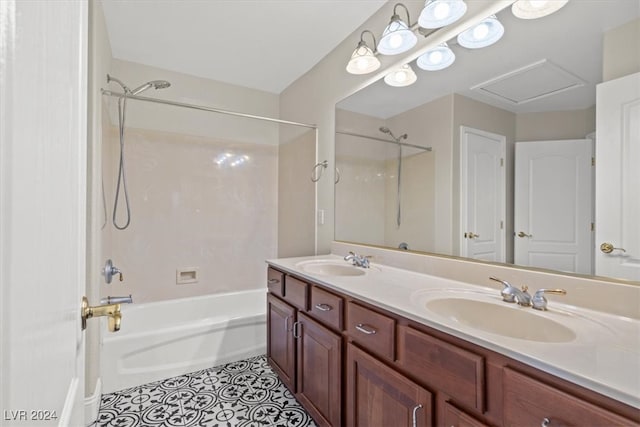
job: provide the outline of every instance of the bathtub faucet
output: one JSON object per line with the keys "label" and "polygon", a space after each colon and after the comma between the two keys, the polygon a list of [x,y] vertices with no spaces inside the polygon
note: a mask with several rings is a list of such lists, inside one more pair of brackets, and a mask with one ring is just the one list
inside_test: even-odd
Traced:
{"label": "bathtub faucet", "polygon": [[[101,305],[95,306],[89,306],[88,299],[83,296],[81,312],[82,326],[82,330],[86,329],[86,321],[91,318],[104,316],[108,317],[108,328],[110,332],[116,332],[120,330],[122,314],[120,308],[120,303],[132,303],[131,295],[127,297],[108,297],[101,300]],[[108,304],[104,304],[105,301],[109,302]]]}

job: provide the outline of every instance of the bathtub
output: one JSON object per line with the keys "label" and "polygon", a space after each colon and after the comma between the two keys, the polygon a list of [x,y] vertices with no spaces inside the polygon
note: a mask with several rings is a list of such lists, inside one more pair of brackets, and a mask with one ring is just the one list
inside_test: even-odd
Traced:
{"label": "bathtub", "polygon": [[[266,352],[266,289],[254,290],[141,304],[122,305],[122,321],[120,331],[114,333],[104,332],[101,342],[101,361],[102,393],[108,393],[153,381],[167,378],[262,354]],[[106,332],[106,322],[101,329]]]}

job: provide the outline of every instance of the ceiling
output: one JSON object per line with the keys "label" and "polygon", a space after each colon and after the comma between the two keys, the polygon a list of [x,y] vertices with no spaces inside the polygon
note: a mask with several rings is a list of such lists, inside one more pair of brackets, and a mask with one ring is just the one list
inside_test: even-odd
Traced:
{"label": "ceiling", "polygon": [[148,65],[278,94],[316,64],[381,7],[387,1],[381,0],[127,0],[102,0],[112,53],[114,58]]}
{"label": "ceiling", "polygon": [[[339,108],[385,119],[451,93],[457,93],[517,113],[587,109],[595,104],[595,85],[602,81],[602,67],[603,33],[639,17],[640,3],[636,0],[572,0],[564,8],[549,16],[534,20],[522,20],[514,17],[509,8],[499,12],[498,17],[505,27],[505,33],[502,39],[495,44],[486,48],[474,50],[466,49],[455,44],[455,39],[448,43],[456,55],[456,61],[447,69],[433,72],[420,70],[415,63],[411,64],[418,77],[417,82],[410,86],[402,88],[391,87],[379,81],[339,103]],[[540,87],[540,93],[555,85],[571,85],[565,81],[570,77],[575,77],[582,85],[528,102],[512,104],[491,95],[485,90],[470,90],[474,87],[518,70],[537,68],[540,73],[528,72],[520,75],[520,81],[499,81],[501,85],[513,94],[524,91],[528,97],[535,97],[535,86]],[[549,70],[559,68],[556,77],[550,77]],[[544,63],[550,67],[532,67],[536,63]],[[627,41],[638,44],[638,40]]]}

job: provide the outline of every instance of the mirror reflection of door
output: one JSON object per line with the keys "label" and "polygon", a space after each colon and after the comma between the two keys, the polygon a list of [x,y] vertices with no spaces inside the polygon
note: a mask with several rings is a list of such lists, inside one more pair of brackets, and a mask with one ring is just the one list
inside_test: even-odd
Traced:
{"label": "mirror reflection of door", "polygon": [[592,274],[592,231],[594,194],[593,187],[593,142],[590,138],[582,140],[567,140],[516,142],[515,147],[515,195],[514,218],[514,259],[516,264],[584,274]]}
{"label": "mirror reflection of door", "polygon": [[506,214],[505,209],[505,169],[504,164],[506,141],[505,136],[495,134],[467,127],[461,126],[461,194],[460,205],[461,219],[460,240],[461,256],[490,261],[505,262],[505,248],[506,244],[504,222]]}
{"label": "mirror reflection of door", "polygon": [[597,198],[596,211],[595,271],[596,275],[612,277],[640,282],[640,81],[640,72],[604,83],[597,87],[597,110],[596,183]]}

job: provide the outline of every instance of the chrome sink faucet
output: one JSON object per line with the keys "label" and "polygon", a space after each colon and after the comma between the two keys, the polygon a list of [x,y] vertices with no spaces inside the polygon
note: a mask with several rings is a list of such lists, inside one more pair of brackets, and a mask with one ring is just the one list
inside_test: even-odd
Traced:
{"label": "chrome sink faucet", "polygon": [[364,268],[369,268],[370,264],[369,259],[372,257],[368,256],[362,256],[350,251],[344,258],[345,261],[350,261],[352,265]]}
{"label": "chrome sink faucet", "polygon": [[531,295],[527,292],[529,287],[523,286],[521,290],[515,287],[508,282],[495,277],[490,277],[491,280],[501,283],[504,287],[501,292],[501,294],[503,301],[511,303],[517,302],[520,306],[527,306],[527,307],[532,305],[532,299]]}

